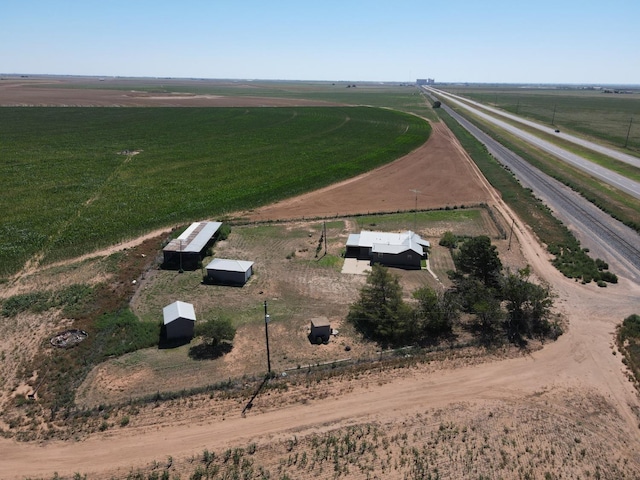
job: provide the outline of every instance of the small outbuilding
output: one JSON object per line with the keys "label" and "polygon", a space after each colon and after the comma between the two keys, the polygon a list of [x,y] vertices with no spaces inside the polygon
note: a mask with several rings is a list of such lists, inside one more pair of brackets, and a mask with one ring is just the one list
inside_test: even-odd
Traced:
{"label": "small outbuilding", "polygon": [[216,258],[209,263],[206,267],[207,273],[207,280],[213,283],[227,285],[244,285],[249,279],[253,273],[253,268],[254,262],[238,260]]}
{"label": "small outbuilding", "polygon": [[193,338],[195,330],[195,324],[196,318],[194,308],[192,304],[180,301],[177,301],[163,308],[164,325],[166,333],[167,340],[178,339]]}
{"label": "small outbuilding", "polygon": [[329,320],[325,317],[319,317],[311,320],[311,330],[309,338],[312,343],[323,343],[328,342],[331,335],[332,331]]}

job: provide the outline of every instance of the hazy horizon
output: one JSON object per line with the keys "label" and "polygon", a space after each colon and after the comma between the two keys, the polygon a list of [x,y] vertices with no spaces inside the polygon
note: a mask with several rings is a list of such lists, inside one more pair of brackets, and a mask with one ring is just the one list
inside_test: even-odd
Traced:
{"label": "hazy horizon", "polygon": [[249,0],[234,5],[194,0],[176,6],[173,2],[142,0],[134,2],[117,1],[95,4],[71,0],[54,2],[6,0],[0,18],[0,68],[8,74],[116,77],[236,79],[307,81],[414,82],[417,78],[433,78],[440,83],[472,83],[576,85],[640,85],[640,63],[637,55],[640,33],[635,24],[640,15],[640,3],[629,0],[611,0],[605,7],[589,8],[575,0],[554,1],[546,0],[517,4],[504,0],[431,4],[411,0],[398,4],[376,0],[345,3],[329,0],[317,5],[283,0],[273,4]]}
{"label": "hazy horizon", "polygon": [[[417,79],[379,81],[371,80],[360,80],[356,81],[343,79],[326,80],[308,79],[293,79],[227,78],[183,77],[138,76],[104,75],[62,74],[51,74],[29,73],[22,72],[16,73],[0,72],[0,77],[19,77],[23,78],[36,77],[85,78],[111,80],[121,79],[126,80],[170,80],[183,81],[242,82],[265,82],[317,83],[353,83],[382,85],[401,84],[415,84]],[[543,87],[613,87],[640,88],[640,84],[606,83],[548,83],[526,82],[517,83],[507,82],[480,82],[452,81],[450,82],[437,82],[432,86],[445,85],[467,85],[496,86],[520,86]]]}

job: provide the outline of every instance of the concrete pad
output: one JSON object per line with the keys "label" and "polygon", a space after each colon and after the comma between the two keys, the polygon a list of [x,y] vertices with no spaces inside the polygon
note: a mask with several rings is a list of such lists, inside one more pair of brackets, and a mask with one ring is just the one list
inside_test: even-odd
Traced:
{"label": "concrete pad", "polygon": [[371,265],[369,260],[359,260],[355,258],[345,258],[342,269],[342,274],[348,274],[365,275],[371,271]]}

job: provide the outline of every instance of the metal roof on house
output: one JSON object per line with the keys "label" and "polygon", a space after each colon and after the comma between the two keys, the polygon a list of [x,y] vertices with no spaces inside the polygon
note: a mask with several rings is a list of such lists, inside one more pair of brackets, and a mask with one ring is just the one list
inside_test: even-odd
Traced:
{"label": "metal roof on house", "polygon": [[185,302],[177,301],[163,308],[164,326],[180,318],[191,320],[195,322],[196,318],[194,309],[193,305]]}
{"label": "metal roof on house", "polygon": [[209,263],[206,267],[207,270],[229,271],[236,272],[246,272],[253,266],[254,262],[248,261],[225,259],[216,258]]}
{"label": "metal roof on house", "polygon": [[383,253],[398,254],[410,249],[421,255],[424,255],[424,247],[430,247],[430,242],[421,238],[419,235],[411,231],[407,231],[400,233],[379,232],[363,230],[360,234],[350,234],[347,243],[347,247],[361,247],[372,248],[372,253]]}
{"label": "metal roof on house", "polygon": [[222,225],[222,222],[194,222],[177,238],[172,240],[164,247],[163,251],[170,251],[192,253],[200,253],[206,245],[211,239]]}

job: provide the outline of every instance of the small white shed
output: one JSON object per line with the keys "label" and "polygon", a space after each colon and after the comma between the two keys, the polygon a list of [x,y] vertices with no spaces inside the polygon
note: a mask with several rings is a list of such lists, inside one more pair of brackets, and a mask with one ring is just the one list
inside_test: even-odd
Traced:
{"label": "small white shed", "polygon": [[249,279],[253,273],[253,268],[254,262],[248,261],[225,259],[216,258],[206,266],[208,280],[214,283],[232,285],[244,285]]}
{"label": "small white shed", "polygon": [[163,314],[167,340],[182,338],[193,338],[194,334],[196,317],[193,305],[182,301],[177,301],[163,308]]}

